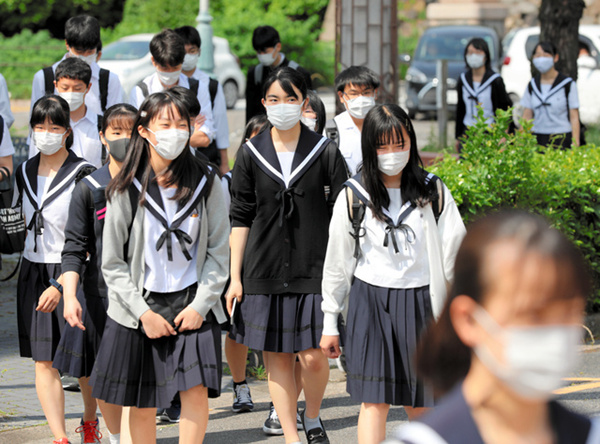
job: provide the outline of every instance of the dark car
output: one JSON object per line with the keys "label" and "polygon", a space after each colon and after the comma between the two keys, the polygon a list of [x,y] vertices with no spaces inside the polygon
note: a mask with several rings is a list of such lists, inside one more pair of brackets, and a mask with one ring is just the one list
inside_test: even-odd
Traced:
{"label": "dark car", "polygon": [[414,55],[411,60],[406,76],[407,101],[406,106],[411,117],[415,116],[416,112],[436,111],[436,68],[437,60],[443,59],[448,60],[448,88],[447,101],[450,111],[456,111],[457,96],[456,87],[458,77],[466,68],[464,60],[464,51],[467,44],[473,37],[481,37],[488,43],[492,59],[492,68],[497,71],[499,66],[501,48],[498,36],[493,28],[481,26],[440,26],[428,28],[420,38]]}

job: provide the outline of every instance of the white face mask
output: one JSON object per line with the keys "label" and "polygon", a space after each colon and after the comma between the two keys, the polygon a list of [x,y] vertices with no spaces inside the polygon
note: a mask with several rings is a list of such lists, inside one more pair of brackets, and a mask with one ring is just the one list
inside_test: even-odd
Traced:
{"label": "white face mask", "polygon": [[61,134],[53,133],[45,131],[41,132],[37,132],[33,131],[33,140],[34,144],[42,154],[47,155],[52,155],[59,151],[63,144],[63,137],[66,133],[66,131]]}
{"label": "white face mask", "polygon": [[84,104],[85,98],[85,93],[75,92],[59,92],[59,96],[63,98],[68,104],[71,112],[72,112],[80,108]]}
{"label": "white face mask", "polygon": [[310,129],[310,130],[315,131],[317,122],[317,119],[316,118],[312,118],[306,117],[302,115],[300,118],[300,121]]}
{"label": "white face mask", "polygon": [[473,69],[477,69],[483,66],[485,61],[485,55],[481,54],[473,53],[472,54],[468,54],[466,57],[466,61],[468,66]]}
{"label": "white face mask", "polygon": [[563,385],[562,378],[568,376],[570,372],[576,368],[578,361],[577,346],[581,337],[580,327],[573,325],[522,326],[501,327],[496,322],[481,306],[474,313],[475,320],[502,345],[504,362],[500,362],[490,350],[484,345],[475,346],[474,352],[485,367],[497,377],[515,393],[524,399],[539,400],[547,400],[552,396],[552,392]]}
{"label": "white face mask", "polygon": [[190,133],[186,130],[174,129],[161,130],[154,132],[148,128],[146,129],[154,134],[158,143],[155,145],[148,139],[147,139],[150,144],[162,158],[169,160],[173,160],[181,154],[185,148],[188,142]]}
{"label": "white face mask", "polygon": [[375,106],[375,98],[373,97],[358,96],[356,98],[345,101],[345,106],[347,110],[351,116],[357,119],[364,119],[369,111]]}
{"label": "white face mask", "polygon": [[268,120],[273,126],[279,130],[288,130],[295,126],[300,120],[302,113],[302,106],[304,102],[301,104],[290,104],[286,103],[266,106],[266,112]]}
{"label": "white face mask", "polygon": [[548,72],[554,65],[554,61],[552,57],[548,57],[544,56],[545,57],[537,57],[533,59],[533,64],[538,71],[543,74],[544,73]]}
{"label": "white face mask", "polygon": [[276,51],[270,52],[272,53],[257,54],[257,57],[260,63],[264,66],[270,66],[275,62],[275,58],[274,55]]}
{"label": "white face mask", "polygon": [[182,65],[182,70],[186,71],[190,71],[196,68],[198,62],[199,56],[199,54],[186,54]]}
{"label": "white face mask", "polygon": [[96,60],[97,56],[97,52],[93,54],[86,56],[78,55],[74,54],[71,50],[69,52],[69,56],[72,57],[78,58],[82,60],[88,64],[90,67]]}
{"label": "white face mask", "polygon": [[171,86],[177,83],[179,79],[182,70],[178,70],[173,72],[167,72],[159,71],[157,68],[156,72],[159,79],[162,84],[167,86]]}
{"label": "white face mask", "polygon": [[389,176],[394,176],[400,173],[404,169],[408,162],[410,157],[410,149],[405,151],[383,154],[377,156],[379,170],[383,173]]}

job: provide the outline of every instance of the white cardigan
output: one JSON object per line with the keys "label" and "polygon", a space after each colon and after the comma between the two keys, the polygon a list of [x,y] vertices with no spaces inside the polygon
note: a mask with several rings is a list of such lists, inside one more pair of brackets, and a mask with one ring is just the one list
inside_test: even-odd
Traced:
{"label": "white cardigan", "polygon": [[[322,289],[323,301],[321,306],[324,313],[324,324],[323,335],[338,335],[337,320],[340,313],[346,311],[347,301],[358,260],[353,257],[355,242],[350,235],[353,231],[347,208],[348,204],[346,192],[342,191],[338,195],[334,208],[329,230],[329,238],[323,273]],[[432,307],[435,318],[439,317],[445,301],[448,287],[454,275],[454,262],[458,250],[466,231],[456,204],[448,188],[443,184],[444,196],[444,207],[437,224],[431,206],[418,207],[414,210],[422,213],[430,274],[429,285]]]}

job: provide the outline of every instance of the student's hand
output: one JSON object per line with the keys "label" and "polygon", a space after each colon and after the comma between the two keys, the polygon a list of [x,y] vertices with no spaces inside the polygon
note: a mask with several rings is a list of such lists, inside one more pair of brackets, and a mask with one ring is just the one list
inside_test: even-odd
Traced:
{"label": "student's hand", "polygon": [[186,331],[190,331],[199,329],[202,325],[204,319],[196,310],[189,306],[183,310],[175,317],[174,322],[178,327],[178,332]]}
{"label": "student's hand", "polygon": [[75,297],[65,297],[64,302],[64,312],[63,310],[64,317],[71,327],[77,327],[85,332],[85,327],[82,322],[82,310],[81,305]]}
{"label": "student's hand", "polygon": [[200,129],[204,124],[206,120],[206,116],[202,114],[200,114],[195,118],[194,129],[195,131]]}
{"label": "student's hand", "polygon": [[323,352],[328,358],[335,359],[341,355],[341,351],[339,347],[339,335],[323,335],[320,342],[320,346]]}
{"label": "student's hand", "polygon": [[177,333],[174,329],[161,315],[156,313],[151,310],[147,310],[140,318],[145,331],[147,337],[151,339],[155,339],[166,336],[172,335],[176,335]]}
{"label": "student's hand", "polygon": [[36,307],[36,311],[40,311],[46,313],[51,313],[57,306],[61,299],[62,295],[58,289],[53,286],[50,286],[43,292],[39,299],[38,306]]}
{"label": "student's hand", "polygon": [[243,295],[243,287],[241,281],[237,281],[231,280],[226,296],[226,307],[229,314],[231,317],[233,306],[233,299],[237,299],[238,304],[241,303]]}

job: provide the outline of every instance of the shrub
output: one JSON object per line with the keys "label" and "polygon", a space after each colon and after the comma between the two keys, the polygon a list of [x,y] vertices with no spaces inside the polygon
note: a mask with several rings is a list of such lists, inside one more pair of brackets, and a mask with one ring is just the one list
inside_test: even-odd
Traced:
{"label": "shrub", "polygon": [[511,111],[498,111],[496,121],[491,127],[486,126],[481,109],[477,125],[468,129],[461,159],[445,156],[444,160],[431,167],[431,171],[440,176],[450,189],[466,224],[485,212],[503,207],[512,207],[528,209],[547,217],[555,227],[567,235],[581,250],[591,267],[596,290],[589,302],[589,307],[597,309],[600,305],[600,250],[600,205],[598,199],[600,195],[600,148],[590,145],[564,150],[549,148],[542,150],[531,133],[531,122],[522,122],[524,130],[511,135],[505,133],[511,118]]}

